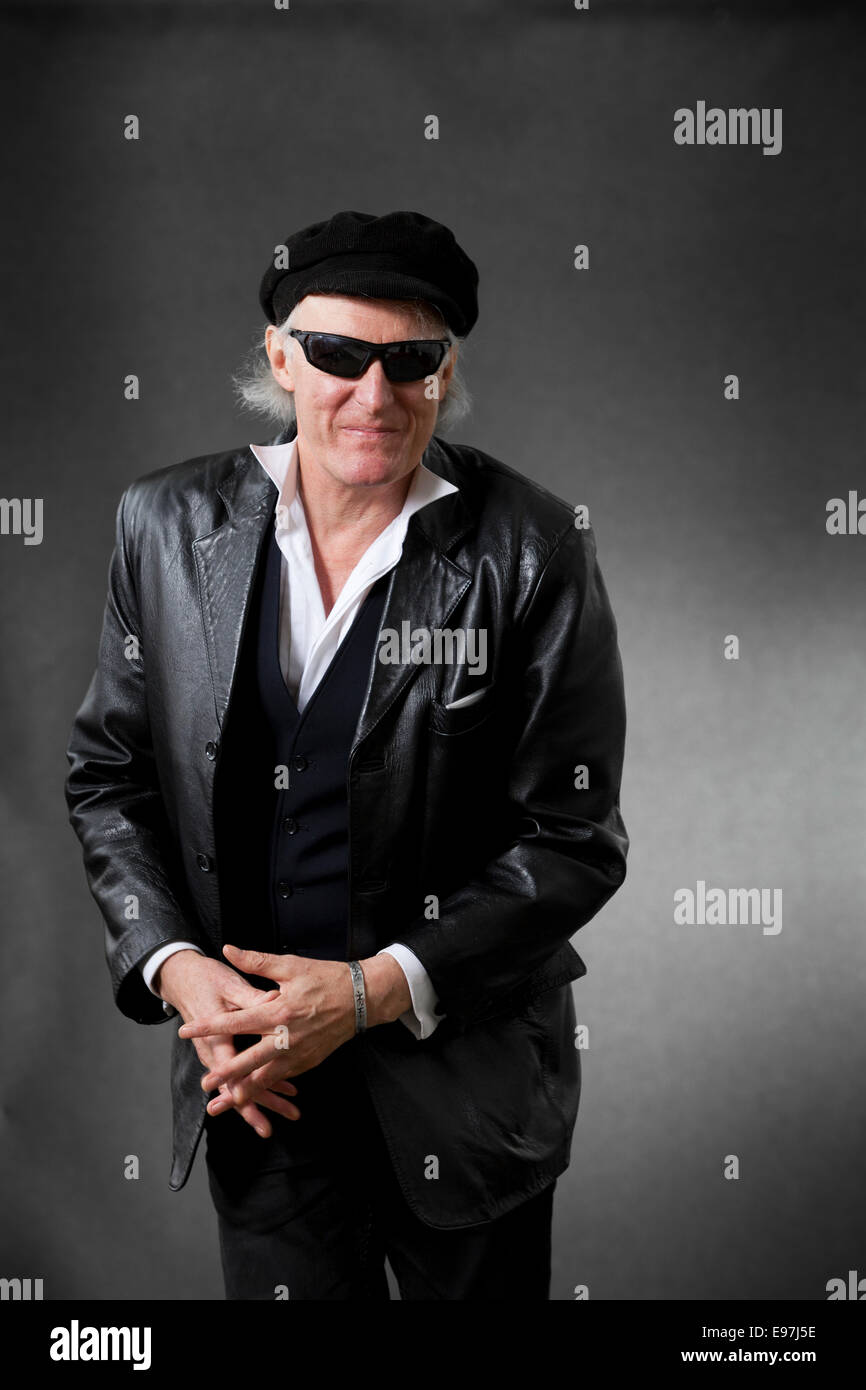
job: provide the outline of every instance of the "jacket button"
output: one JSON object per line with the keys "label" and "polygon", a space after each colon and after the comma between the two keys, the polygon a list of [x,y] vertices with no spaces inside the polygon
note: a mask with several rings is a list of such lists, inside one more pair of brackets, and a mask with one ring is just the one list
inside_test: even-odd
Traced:
{"label": "jacket button", "polygon": [[293,892],[291,884],[285,880],[280,880],[277,885],[278,892],[282,898],[290,898]]}
{"label": "jacket button", "polygon": [[201,853],[197,855],[196,860],[198,867],[204,872],[210,872],[213,866],[213,861],[207,854]]}
{"label": "jacket button", "polygon": [[302,755],[298,755],[293,758],[292,763],[293,769],[298,772],[304,771],[308,765],[308,760]]}
{"label": "jacket button", "polygon": [[205,754],[209,760],[215,760],[217,756],[219,746],[218,742],[212,741],[208,741],[205,746]]}
{"label": "jacket button", "polygon": [[296,834],[299,828],[298,822],[293,817],[285,817],[282,823],[282,827],[285,832],[289,834]]}

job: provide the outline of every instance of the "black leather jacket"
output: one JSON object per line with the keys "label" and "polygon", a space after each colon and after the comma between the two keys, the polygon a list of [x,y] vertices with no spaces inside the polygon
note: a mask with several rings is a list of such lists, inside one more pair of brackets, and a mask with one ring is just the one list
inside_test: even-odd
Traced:
{"label": "black leather jacket", "polygon": [[[624,880],[628,839],[618,805],[626,723],[616,625],[596,558],[593,531],[577,529],[570,506],[487,454],[433,437],[423,463],[460,489],[413,514],[388,595],[382,628],[484,628],[487,633],[487,673],[471,677],[463,664],[374,664],[348,765],[351,958],[363,957],[397,940],[411,948],[428,971],[447,1018],[422,1042],[397,1021],[357,1037],[370,1090],[405,1198],[420,1219],[439,1228],[469,1225],[498,1217],[548,1184],[567,1167],[581,1084],[570,982],[586,972],[568,939],[597,913]],[[274,503],[275,487],[247,447],[185,461],[135,480],[121,496],[97,668],[70,735],[67,798],[72,824],[82,843],[88,883],[106,924],[106,950],[117,1006],[140,1024],[164,1021],[162,1004],[144,985],[138,965],[158,945],[182,937],[219,959],[223,939],[214,826],[214,780],[251,589],[254,559]],[[186,1181],[204,1121],[203,1071],[191,1042],[174,1039],[172,1058],[174,1116],[173,1189]],[[483,699],[449,711],[446,705],[481,687]],[[426,1180],[423,1159],[439,1156],[440,1181]],[[579,763],[588,767],[588,788],[574,787]],[[129,894],[143,905],[137,919],[128,917]],[[438,918],[429,916],[430,895],[438,897]]]}

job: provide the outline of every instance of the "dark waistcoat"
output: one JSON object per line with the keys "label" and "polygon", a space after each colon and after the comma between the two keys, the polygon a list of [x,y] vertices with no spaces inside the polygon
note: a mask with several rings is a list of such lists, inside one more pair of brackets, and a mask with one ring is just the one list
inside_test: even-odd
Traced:
{"label": "dark waistcoat", "polygon": [[335,960],[348,960],[349,897],[347,763],[370,675],[391,573],[375,582],[302,714],[283,680],[279,662],[279,620],[281,553],[270,521],[260,552],[230,712],[226,724],[216,800],[220,885],[227,941],[250,948]]}

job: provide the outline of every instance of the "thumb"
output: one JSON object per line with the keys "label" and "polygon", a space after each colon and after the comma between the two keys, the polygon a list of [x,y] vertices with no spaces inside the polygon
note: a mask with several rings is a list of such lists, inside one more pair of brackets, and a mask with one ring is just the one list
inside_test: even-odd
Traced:
{"label": "thumb", "polygon": [[232,965],[244,973],[262,976],[269,978],[279,978],[287,957],[259,951],[241,949],[233,945],[227,944],[223,946],[223,953]]}

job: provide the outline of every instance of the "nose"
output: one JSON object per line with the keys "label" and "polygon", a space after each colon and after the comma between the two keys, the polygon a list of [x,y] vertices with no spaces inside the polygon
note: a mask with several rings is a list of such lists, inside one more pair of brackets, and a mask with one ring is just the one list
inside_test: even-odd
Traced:
{"label": "nose", "polygon": [[392,401],[394,395],[391,384],[385,374],[383,364],[380,359],[374,359],[360,378],[357,379],[354,392],[356,399],[372,410],[380,408]]}

